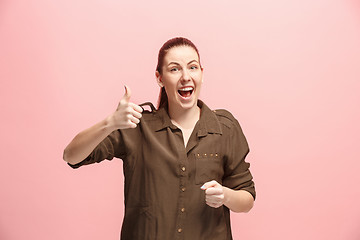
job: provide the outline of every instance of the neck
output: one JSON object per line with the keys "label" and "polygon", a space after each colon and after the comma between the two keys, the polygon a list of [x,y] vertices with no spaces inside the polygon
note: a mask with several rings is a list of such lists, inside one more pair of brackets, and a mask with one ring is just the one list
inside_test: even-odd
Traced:
{"label": "neck", "polygon": [[182,129],[193,129],[197,121],[199,120],[200,116],[200,109],[196,104],[195,106],[189,109],[180,109],[175,107],[169,106],[169,115],[173,123],[174,124],[178,127]]}

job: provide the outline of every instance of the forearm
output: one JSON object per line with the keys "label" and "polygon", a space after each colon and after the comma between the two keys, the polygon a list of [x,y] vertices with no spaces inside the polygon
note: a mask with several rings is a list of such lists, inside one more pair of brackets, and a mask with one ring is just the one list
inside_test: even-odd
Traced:
{"label": "forearm", "polygon": [[102,140],[108,136],[112,131],[116,130],[109,119],[111,117],[107,117],[107,118],[101,121],[89,128],[77,134],[74,138],[65,149],[63,155],[63,159],[67,162],[71,164],[75,164],[80,162],[86,158]]}
{"label": "forearm", "polygon": [[243,190],[233,190],[226,187],[223,187],[224,195],[224,205],[234,212],[248,212],[252,209],[254,202],[253,196],[247,191]]}
{"label": "forearm", "polygon": [[131,92],[129,88],[125,85],[125,93],[123,97],[120,101],[118,106],[115,112],[110,115],[105,119],[91,127],[79,133],[70,143],[64,150],[63,159],[67,162],[71,164],[76,164],[80,162],[89,156],[89,155],[101,141],[105,139],[109,134],[118,129],[136,128],[142,116],[143,109],[139,106],[133,103],[129,102]]}

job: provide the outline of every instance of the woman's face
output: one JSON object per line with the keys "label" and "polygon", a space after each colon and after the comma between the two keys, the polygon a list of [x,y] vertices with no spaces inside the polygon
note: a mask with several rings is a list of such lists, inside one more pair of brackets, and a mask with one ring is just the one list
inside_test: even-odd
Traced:
{"label": "woman's face", "polygon": [[197,52],[192,47],[186,46],[178,46],[170,49],[165,55],[162,68],[162,74],[156,71],[156,76],[160,87],[165,87],[168,99],[169,107],[180,107],[183,109],[189,109],[197,106],[197,102],[203,78],[203,70],[199,63],[199,58]]}

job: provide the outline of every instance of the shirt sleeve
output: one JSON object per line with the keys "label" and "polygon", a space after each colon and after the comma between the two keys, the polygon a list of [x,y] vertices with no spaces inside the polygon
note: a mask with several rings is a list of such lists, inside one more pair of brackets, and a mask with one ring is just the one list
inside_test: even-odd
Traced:
{"label": "shirt sleeve", "polygon": [[223,185],[232,189],[237,190],[245,190],[249,192],[255,200],[256,196],[255,188],[252,175],[249,169],[250,165],[245,159],[249,151],[248,143],[237,120],[234,117],[232,127],[228,129],[229,131],[229,135],[226,154],[227,153],[226,157],[225,172],[223,181]]}
{"label": "shirt sleeve", "polygon": [[79,166],[87,165],[95,163],[98,163],[106,159],[111,160],[115,157],[123,159],[124,158],[126,154],[125,147],[123,143],[123,139],[120,130],[116,130],[109,135],[101,142],[98,145],[90,154],[87,158],[82,161],[78,163],[73,165],[73,164],[68,163],[69,166],[75,169],[81,167]]}

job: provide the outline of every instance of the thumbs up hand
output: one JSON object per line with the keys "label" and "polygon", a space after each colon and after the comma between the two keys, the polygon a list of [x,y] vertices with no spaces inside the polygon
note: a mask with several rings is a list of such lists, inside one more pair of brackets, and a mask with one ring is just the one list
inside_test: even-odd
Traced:
{"label": "thumbs up hand", "polygon": [[142,118],[142,114],[143,109],[139,106],[131,102],[130,103],[131,91],[129,87],[125,86],[125,93],[121,100],[120,101],[116,110],[110,117],[109,122],[115,127],[113,128],[119,129],[136,128],[137,125],[140,121],[141,116]]}

